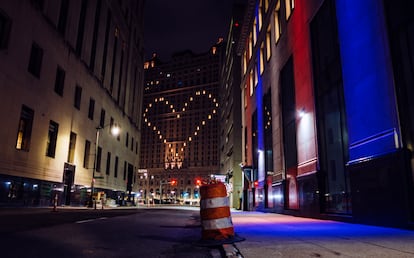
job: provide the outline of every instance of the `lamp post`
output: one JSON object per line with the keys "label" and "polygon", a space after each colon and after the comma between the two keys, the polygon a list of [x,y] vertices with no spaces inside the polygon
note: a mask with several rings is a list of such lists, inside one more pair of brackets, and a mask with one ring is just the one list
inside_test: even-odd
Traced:
{"label": "lamp post", "polygon": [[172,181],[165,180],[167,181],[161,180],[160,183],[160,204],[162,204],[162,185],[167,185],[169,184],[173,186],[174,185],[176,185],[177,181],[174,179],[170,180]]}
{"label": "lamp post", "polygon": [[110,131],[112,136],[118,136],[120,132],[120,127],[116,124],[110,124],[106,126],[100,126],[96,127],[96,132],[95,149],[94,162],[92,175],[91,186],[91,194],[89,207],[95,206],[94,207],[96,210],[96,200],[94,200],[94,195],[95,189],[94,185],[95,181],[96,178],[103,178],[101,177],[97,177],[95,175],[98,159],[98,151],[99,147],[100,131],[103,129],[108,126],[112,126]]}

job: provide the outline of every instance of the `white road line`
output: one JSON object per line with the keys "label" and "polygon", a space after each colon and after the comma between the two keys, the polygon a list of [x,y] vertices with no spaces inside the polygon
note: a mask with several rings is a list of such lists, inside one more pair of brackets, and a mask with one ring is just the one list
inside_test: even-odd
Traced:
{"label": "white road line", "polygon": [[100,220],[107,219],[107,217],[99,217],[101,218],[92,219],[77,221],[74,223],[78,224],[90,222],[97,220]]}

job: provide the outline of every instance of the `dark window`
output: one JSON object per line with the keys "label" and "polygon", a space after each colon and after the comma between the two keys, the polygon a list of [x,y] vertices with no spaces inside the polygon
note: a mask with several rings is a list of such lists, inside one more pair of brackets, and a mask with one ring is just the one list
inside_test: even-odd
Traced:
{"label": "dark window", "polygon": [[4,49],[8,47],[8,43],[10,35],[11,27],[12,22],[10,18],[0,9],[0,49]]}
{"label": "dark window", "polygon": [[97,172],[100,172],[101,170],[101,164],[102,152],[102,148],[98,146],[97,151],[97,153],[95,153],[96,157],[96,162],[95,167]]}
{"label": "dark window", "polygon": [[414,98],[414,93],[413,89],[414,81],[414,18],[412,14],[413,6],[413,1],[401,1],[385,0],[384,3],[390,43],[392,63],[394,68],[394,79],[398,89],[396,92],[400,107],[398,111],[399,115],[403,145],[408,146],[414,146],[414,102],[412,101]]}
{"label": "dark window", "polygon": [[117,155],[115,158],[114,173],[114,177],[116,178],[118,174],[118,168],[119,158]]}
{"label": "dark window", "polygon": [[115,34],[114,47],[112,55],[112,63],[111,76],[110,85],[110,89],[111,95],[114,87],[114,77],[116,61],[116,54],[118,46],[118,39],[119,29],[117,28],[115,28]]}
{"label": "dark window", "polygon": [[89,104],[88,118],[92,120],[94,119],[94,114],[95,100],[91,98]]}
{"label": "dark window", "polygon": [[350,191],[349,178],[349,174],[346,169],[345,164],[349,159],[346,120],[341,61],[340,48],[338,42],[338,38],[335,1],[329,0],[324,2],[310,24],[310,29],[312,52],[314,88],[315,92],[315,98],[318,144],[318,164],[321,172],[320,183],[324,192],[320,194],[330,197],[321,199],[321,210],[331,213],[350,213],[351,209],[350,202],[347,202]]}
{"label": "dark window", "polygon": [[64,85],[65,77],[65,72],[62,68],[58,66],[57,69],[56,76],[55,85],[54,89],[57,94],[61,96],[63,96]]}
{"label": "dark window", "polygon": [[112,116],[110,119],[110,131],[114,125],[114,119]]}
{"label": "dark window", "polygon": [[[269,90],[265,95],[263,99],[264,106],[263,113],[263,117],[264,139],[264,145],[265,149],[264,153],[265,159],[265,171],[274,171],[273,156],[273,150],[272,117],[272,111],[271,90]],[[264,198],[268,198],[267,194]],[[267,206],[267,201],[266,204]]]}
{"label": "dark window", "polygon": [[282,123],[284,135],[283,134],[284,142],[284,148],[286,169],[289,169],[293,167],[297,166],[297,156],[296,133],[296,113],[297,113],[295,105],[295,91],[293,67],[293,61],[291,57],[284,67],[281,72],[281,78],[282,104]]}
{"label": "dark window", "polygon": [[110,173],[110,168],[111,156],[111,152],[108,152],[107,155],[106,170],[106,174],[109,175]]}
{"label": "dark window", "polygon": [[124,50],[123,47],[121,53],[120,66],[118,82],[118,86],[117,99],[116,98],[117,103],[120,103],[121,90],[122,86],[121,82],[122,82],[123,65],[124,59]]}
{"label": "dark window", "polygon": [[79,85],[76,85],[75,92],[74,103],[75,109],[76,107],[79,111],[81,106],[82,89]]}
{"label": "dark window", "polygon": [[111,13],[112,12],[108,11],[107,18],[106,29],[105,34],[104,49],[103,54],[103,58],[101,70],[102,80],[104,79],[106,70],[107,55],[108,47],[109,34],[111,25]]}
{"label": "dark window", "polygon": [[28,67],[28,71],[32,74],[38,78],[40,77],[40,73],[41,69],[43,54],[43,49],[37,44],[33,42],[32,45],[29,63]]}
{"label": "dark window", "polygon": [[130,147],[131,151],[133,151],[134,143],[134,139],[132,136],[131,141],[131,143]]}
{"label": "dark window", "polygon": [[90,64],[89,66],[92,71],[94,71],[95,66],[96,52],[96,48],[98,36],[99,22],[100,19],[101,5],[102,0],[98,0],[97,3],[95,13],[94,27],[92,39],[91,55],[90,60]]}
{"label": "dark window", "polygon": [[68,163],[74,163],[75,148],[76,144],[76,140],[77,136],[76,133],[71,132],[70,135],[69,149],[68,154]]}
{"label": "dark window", "polygon": [[18,129],[16,145],[16,149],[28,151],[30,146],[30,141],[31,137],[32,127],[34,115],[34,111],[26,106],[24,104],[22,107],[19,124]]}
{"label": "dark window", "polygon": [[54,121],[50,121],[47,142],[46,155],[49,157],[55,157],[56,146],[58,133],[58,129],[59,125],[55,122]]}
{"label": "dark window", "polygon": [[81,55],[83,42],[85,25],[86,13],[87,5],[88,1],[86,0],[82,0],[79,22],[78,27],[78,32],[76,46],[76,52],[79,56]]}
{"label": "dark window", "polygon": [[124,161],[124,167],[123,176],[123,180],[126,180],[127,167],[127,163],[128,162]]}
{"label": "dark window", "polygon": [[125,144],[127,148],[129,144],[129,134],[127,131],[126,136],[126,141]]}
{"label": "dark window", "polygon": [[101,109],[100,122],[100,127],[102,127],[102,129],[105,125],[105,117],[106,111],[103,109]]}
{"label": "dark window", "polygon": [[90,150],[91,142],[87,140],[85,142],[84,159],[83,167],[87,169],[91,166],[89,166],[90,158]]}
{"label": "dark window", "polygon": [[118,39],[119,29],[117,28],[115,28],[115,39],[113,49],[113,53],[112,58],[113,56],[112,63],[111,73],[110,82],[110,92],[112,95],[113,90],[114,76],[116,62],[117,52]]}
{"label": "dark window", "polygon": [[67,19],[68,14],[69,0],[62,0],[61,3],[59,17],[58,24],[57,28],[59,32],[63,35],[65,35]]}

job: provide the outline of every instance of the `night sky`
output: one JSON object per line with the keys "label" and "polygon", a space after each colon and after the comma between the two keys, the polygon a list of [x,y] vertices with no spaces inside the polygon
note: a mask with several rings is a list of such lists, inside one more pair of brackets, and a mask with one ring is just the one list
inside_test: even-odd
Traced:
{"label": "night sky", "polygon": [[208,51],[211,46],[215,43],[219,37],[226,38],[230,20],[233,0],[175,0],[171,1],[165,0],[148,0],[145,2],[144,33],[144,39],[145,59],[148,60],[155,51],[163,62],[170,60],[173,53],[188,49],[196,53],[202,53]]}

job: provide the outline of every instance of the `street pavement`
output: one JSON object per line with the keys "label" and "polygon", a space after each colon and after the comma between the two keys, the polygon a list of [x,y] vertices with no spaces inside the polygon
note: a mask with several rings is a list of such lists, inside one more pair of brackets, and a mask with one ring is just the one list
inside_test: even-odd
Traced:
{"label": "street pavement", "polygon": [[[237,235],[247,240],[235,244],[237,248],[244,257],[324,257],[388,257],[392,258],[399,257],[414,257],[414,231],[392,228],[355,224],[326,220],[321,220],[284,215],[271,213],[249,212],[236,212],[232,211],[232,218],[235,231]],[[227,246],[227,250],[231,250]]]}
{"label": "street pavement", "polygon": [[[231,210],[233,224],[236,235],[245,240],[231,244],[224,244],[223,248],[226,253],[226,257],[266,258],[275,257],[334,257],[338,258],[345,257],[388,257],[392,258],[405,257],[414,257],[414,231],[401,229],[348,223],[328,220],[319,220],[272,213],[252,212]],[[154,209],[161,208],[198,210],[198,207],[173,206],[157,206],[122,207],[110,209]],[[0,209],[0,214],[39,212],[39,209]],[[210,251],[211,257],[223,257],[223,253],[218,252],[216,248]],[[80,209],[77,207],[58,207],[58,211],[62,209]],[[156,256],[160,258],[169,256]],[[201,230],[198,226],[195,230]]]}

